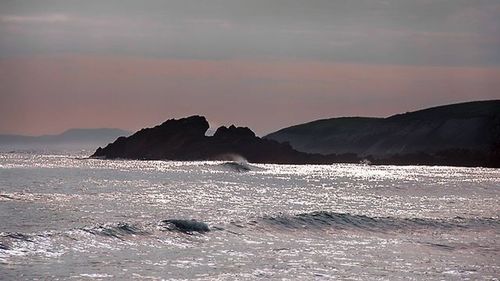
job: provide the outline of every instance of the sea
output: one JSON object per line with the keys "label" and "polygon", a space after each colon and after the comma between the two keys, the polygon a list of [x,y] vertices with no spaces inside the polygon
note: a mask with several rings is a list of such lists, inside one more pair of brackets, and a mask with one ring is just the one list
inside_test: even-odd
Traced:
{"label": "sea", "polygon": [[91,150],[63,151],[5,150],[0,153],[0,280],[500,280],[500,169],[435,166],[381,166],[361,164],[306,165],[279,165],[213,161],[190,162],[113,160],[88,159]]}

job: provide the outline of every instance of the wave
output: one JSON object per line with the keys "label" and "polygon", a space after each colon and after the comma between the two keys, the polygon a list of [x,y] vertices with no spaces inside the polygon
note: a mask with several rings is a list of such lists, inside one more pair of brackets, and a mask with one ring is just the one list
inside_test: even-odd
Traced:
{"label": "wave", "polygon": [[[87,239],[88,235],[81,234],[90,234],[94,236],[98,236],[113,239],[125,240],[129,237],[138,236],[146,236],[151,235],[158,230],[162,232],[167,231],[179,232],[184,234],[205,233],[211,231],[207,223],[194,220],[172,219],[168,219],[157,223],[147,223],[143,225],[135,225],[123,222],[84,227],[71,229],[65,231],[53,232],[47,231],[35,233],[21,233],[17,232],[5,233],[0,233],[0,250],[10,250],[14,244],[38,244],[41,240],[50,239],[53,237],[65,237],[74,240],[78,240]],[[216,227],[213,229],[220,229]]]}
{"label": "wave", "polygon": [[0,200],[4,199],[5,200],[15,200],[17,199],[7,194],[0,194]]}
{"label": "wave", "polygon": [[8,233],[4,235],[4,237],[9,238],[16,239],[14,240],[19,240],[27,242],[32,242],[33,240],[31,236],[24,234],[16,232],[14,233]]}
{"label": "wave", "polygon": [[193,219],[168,219],[157,222],[136,225],[123,222],[106,224],[88,227],[83,227],[60,232],[45,232],[26,234],[17,232],[9,233],[0,233],[0,249],[9,247],[8,241],[34,242],[39,238],[47,238],[51,236],[73,236],[79,232],[88,233],[97,236],[112,238],[123,239],[129,236],[142,236],[151,235],[158,231],[180,232],[185,234],[206,233],[216,230],[223,231],[231,231],[235,229],[242,229],[246,232],[256,228],[260,230],[314,230],[330,228],[335,229],[354,229],[368,231],[386,232],[400,230],[425,230],[430,229],[439,230],[468,230],[475,229],[479,230],[492,229],[496,230],[500,229],[500,220],[496,218],[468,218],[456,217],[449,219],[412,218],[380,217],[372,217],[347,213],[340,213],[324,211],[315,211],[308,213],[303,213],[294,215],[282,214],[274,216],[265,216],[244,222],[240,221],[234,221],[218,226],[210,226],[204,222]]}
{"label": "wave", "polygon": [[0,254],[10,252],[14,253],[14,255],[19,255],[20,253],[33,252],[37,246],[42,247],[44,243],[43,240],[51,238],[46,233],[32,234],[27,234],[16,232],[12,233],[0,233]]}
{"label": "wave", "polygon": [[252,170],[249,164],[244,162],[225,162],[221,164],[220,165],[220,166],[228,170],[230,170],[236,172],[248,172]]}
{"label": "wave", "polygon": [[34,233],[21,233],[17,232],[7,233],[0,233],[0,252],[7,251],[5,252],[13,251],[13,253],[43,252],[50,253],[50,249],[55,240],[64,239],[69,239],[72,241],[83,241],[89,238],[82,234],[83,233],[110,238],[124,240],[126,236],[139,235],[147,234],[147,232],[135,226],[124,223],[113,224],[103,225],[93,227],[87,227],[65,230],[67,231],[45,231]]}
{"label": "wave", "polygon": [[122,239],[126,236],[135,235],[144,235],[149,233],[144,230],[139,228],[138,226],[134,226],[126,223],[119,223],[115,225],[106,225],[89,228],[81,228],[80,230],[96,235],[115,238]]}
{"label": "wave", "polygon": [[[259,219],[248,222],[247,226],[252,227],[283,229],[322,229],[326,228],[341,229],[354,229],[366,231],[376,231],[376,232],[417,230],[438,229],[443,230],[466,229],[496,229],[500,228],[500,220],[492,218],[465,218],[457,217],[450,219],[407,218],[383,217],[371,217],[363,215],[355,215],[347,213],[340,213],[321,211],[291,215],[265,216]],[[246,226],[236,223],[232,224],[240,228]]]}
{"label": "wave", "polygon": [[12,249],[14,244],[19,243],[35,243],[35,238],[39,235],[31,235],[15,232],[13,233],[2,233],[2,235],[0,235],[0,250],[10,250]]}
{"label": "wave", "polygon": [[259,172],[260,171],[265,171],[266,169],[262,167],[260,167],[256,165],[252,165],[249,163],[245,161],[241,162],[237,161],[228,161],[230,162],[225,162],[217,165],[217,167],[222,168],[223,170],[241,173],[253,171]]}
{"label": "wave", "polygon": [[168,230],[177,231],[179,231],[185,233],[191,233],[195,232],[202,233],[209,232],[210,230],[209,226],[206,223],[194,220],[171,219],[166,219],[168,220],[161,221]]}
{"label": "wave", "polygon": [[[243,222],[230,222],[218,226],[191,219],[169,219],[137,225],[122,222],[118,223],[76,228],[58,232],[54,231],[47,231],[27,234],[18,232],[8,233],[0,233],[0,253],[42,253],[54,254],[57,247],[61,242],[67,240],[71,243],[78,241],[85,244],[93,245],[93,240],[106,239],[128,240],[142,237],[146,239],[159,238],[171,232],[177,233],[182,236],[174,236],[181,239],[183,235],[191,235],[196,234],[203,235],[218,231],[239,235],[259,235],[259,232],[268,232],[276,234],[278,232],[309,231],[363,231],[361,232],[392,234],[423,231],[465,231],[500,230],[500,221],[496,218],[466,218],[458,217],[447,219],[379,217],[321,211],[292,215],[282,214],[274,216],[265,216]],[[461,246],[433,243],[428,246],[443,249],[453,249]]]}

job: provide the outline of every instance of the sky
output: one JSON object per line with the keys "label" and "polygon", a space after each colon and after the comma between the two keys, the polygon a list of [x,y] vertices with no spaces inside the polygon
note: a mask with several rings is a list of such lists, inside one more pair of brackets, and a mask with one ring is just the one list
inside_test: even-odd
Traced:
{"label": "sky", "polygon": [[500,99],[500,0],[178,0],[107,0],[29,0],[23,1],[1,0],[0,5],[0,133],[35,135],[59,133],[69,128],[92,128],[109,127],[133,130],[156,125],[172,118],[179,118],[196,114],[206,116],[212,127],[233,124],[250,127],[261,136],[284,127],[318,119],[345,116],[384,116],[445,104],[475,100]]}

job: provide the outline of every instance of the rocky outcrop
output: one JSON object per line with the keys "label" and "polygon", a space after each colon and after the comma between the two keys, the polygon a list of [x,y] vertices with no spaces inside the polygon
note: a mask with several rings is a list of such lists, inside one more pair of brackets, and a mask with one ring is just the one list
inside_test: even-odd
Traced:
{"label": "rocky outcrop", "polygon": [[500,100],[491,100],[456,104],[437,107],[396,115],[386,118],[349,117],[320,120],[283,129],[268,135],[264,138],[288,143],[295,149],[302,152],[325,154],[353,153],[362,158],[367,158],[374,163],[383,164],[419,164],[473,166],[500,167]]}
{"label": "rocky outcrop", "polygon": [[[338,155],[326,155],[304,153],[296,151],[288,144],[257,137],[249,128],[231,126],[218,128],[213,136],[206,136],[205,134],[209,127],[207,120],[201,116],[192,116],[187,118],[169,120],[158,126],[151,128],[143,129],[128,137],[121,137],[104,148],[99,148],[91,157],[110,159],[115,159],[119,158],[128,159],[159,160],[163,159],[170,160],[235,160],[242,158],[254,163],[304,164],[309,163],[329,163],[345,161],[346,156]],[[353,158],[354,163],[359,160],[357,158]]]}
{"label": "rocky outcrop", "polygon": [[169,120],[156,127],[143,129],[128,137],[120,137],[114,143],[110,144],[104,148],[98,148],[93,156],[114,159],[118,158],[131,159],[168,159],[185,160],[196,159],[196,151],[199,144],[204,142],[205,137],[204,134],[209,127],[208,123],[204,117],[196,116],[191,117],[178,120]]}
{"label": "rocky outcrop", "polygon": [[231,126],[218,128],[213,136],[205,136],[210,124],[201,116],[193,116],[177,120],[169,120],[158,126],[141,130],[128,137],[121,137],[104,148],[98,148],[92,157],[111,159],[176,160],[186,161],[193,160],[238,160],[242,158],[254,163],[305,164],[358,163],[363,159],[365,163],[380,164],[413,165],[442,165],[500,167],[500,100],[449,105],[383,118],[365,118],[361,117],[321,120],[284,129],[263,138],[257,137],[249,128]]}

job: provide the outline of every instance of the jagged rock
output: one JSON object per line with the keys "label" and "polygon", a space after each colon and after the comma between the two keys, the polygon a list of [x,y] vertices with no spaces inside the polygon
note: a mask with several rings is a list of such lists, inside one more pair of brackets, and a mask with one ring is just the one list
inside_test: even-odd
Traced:
{"label": "jagged rock", "polygon": [[392,116],[387,118],[338,118],[313,122],[284,129],[263,138],[257,137],[249,128],[232,126],[218,128],[213,136],[206,136],[209,125],[206,119],[200,116],[169,120],[158,126],[141,130],[128,137],[121,137],[104,148],[98,148],[92,157],[111,159],[119,158],[153,160],[236,160],[242,157],[253,163],[301,164],[359,163],[364,158],[374,164],[479,166],[500,167],[500,101],[483,101],[444,106]]}
{"label": "jagged rock", "polygon": [[215,133],[213,137],[220,139],[232,139],[236,140],[243,139],[248,139],[255,138],[256,136],[254,132],[247,127],[236,127],[232,125],[228,128],[224,126],[218,128]]}
{"label": "jagged rock", "polygon": [[[325,156],[317,154],[302,153],[295,150],[288,144],[283,144],[272,140],[268,140],[257,137],[253,131],[248,128],[231,126],[218,128],[213,136],[204,136],[209,127],[207,120],[201,116],[192,116],[177,120],[171,119],[156,127],[143,129],[128,137],[121,137],[104,148],[98,148],[92,157],[110,159],[115,159],[119,158],[128,159],[156,160],[160,159],[171,160],[232,160],[236,157],[241,157],[251,162],[258,163],[279,163],[283,164],[328,163],[338,162],[336,155]],[[354,162],[359,161],[357,158]]]}

